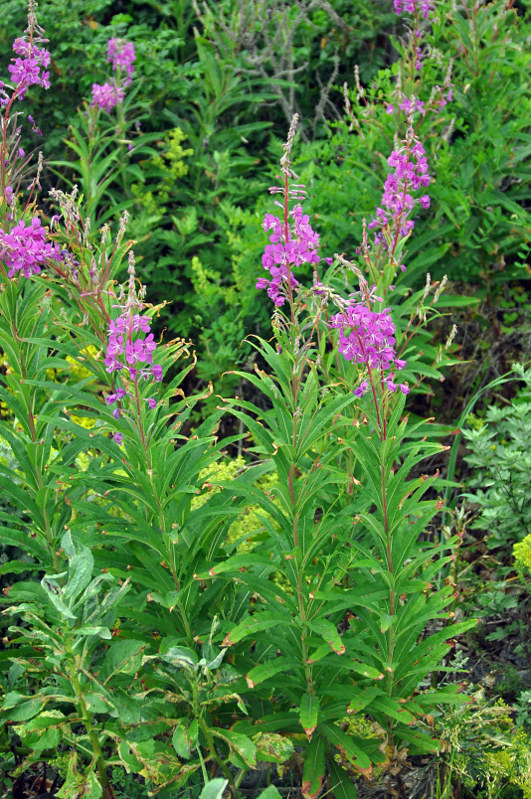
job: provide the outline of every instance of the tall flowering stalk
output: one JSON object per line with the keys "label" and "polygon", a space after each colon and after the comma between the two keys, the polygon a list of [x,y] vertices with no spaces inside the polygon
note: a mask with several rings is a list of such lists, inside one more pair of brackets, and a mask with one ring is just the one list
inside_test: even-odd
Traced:
{"label": "tall flowering stalk", "polygon": [[[141,381],[154,380],[159,383],[162,379],[162,366],[158,363],[153,363],[153,354],[156,348],[154,336],[151,332],[151,321],[148,316],[141,314],[143,305],[135,286],[134,254],[130,253],[128,270],[129,278],[125,303],[117,306],[122,312],[116,319],[110,319],[109,325],[108,340],[104,362],[107,373],[112,374],[118,372],[127,376],[132,384],[132,391],[136,412],[136,421],[142,444],[146,446],[146,435],[144,430],[140,406],[141,400],[139,385]],[[118,404],[113,414],[116,419],[120,418],[121,412],[120,407],[129,393],[126,387],[120,386],[105,398],[107,405]],[[144,399],[153,411],[156,407],[156,401],[152,396]],[[118,443],[122,444],[122,433],[116,432],[113,437]]]}
{"label": "tall flowering stalk", "polygon": [[294,174],[291,169],[290,156],[299,116],[295,115],[289,130],[287,140],[284,146],[284,154],[280,162],[283,185],[269,188],[272,194],[281,194],[283,198],[282,202],[275,202],[284,211],[281,218],[272,214],[265,214],[263,225],[265,231],[272,230],[262,258],[262,265],[271,275],[270,279],[260,277],[255,284],[258,289],[265,289],[277,307],[281,307],[288,298],[291,308],[293,304],[293,292],[300,284],[293,274],[293,269],[306,263],[317,264],[320,260],[318,255],[319,235],[312,230],[308,215],[303,213],[302,207],[299,202],[290,209],[289,202],[303,200],[305,196],[305,186],[293,182]]}
{"label": "tall flowering stalk", "polygon": [[[50,63],[50,52],[44,47],[40,46],[48,41],[43,37],[44,31],[38,24],[35,13],[36,3],[30,0],[28,16],[28,26],[23,36],[14,40],[13,49],[16,54],[8,68],[10,75],[10,82],[0,81],[0,130],[1,134],[0,157],[0,217],[2,221],[1,237],[5,237],[11,224],[16,220],[15,212],[23,178],[27,178],[27,168],[30,160],[21,146],[21,128],[18,117],[24,116],[24,111],[14,111],[15,101],[23,101],[30,86],[37,85],[46,89],[50,87],[48,67]],[[36,170],[36,177],[26,186],[29,193],[25,200],[23,213],[29,209],[34,199],[34,191],[39,185],[39,177],[41,166],[41,161]],[[28,114],[28,120],[34,130],[40,133],[32,117]],[[23,236],[31,236],[28,229]]]}
{"label": "tall flowering stalk", "polygon": [[[229,630],[222,643],[232,648],[235,666],[246,669],[246,682],[256,699],[267,698],[273,709],[268,721],[273,729],[294,729],[298,723],[307,737],[303,775],[304,795],[317,796],[323,785],[327,761],[332,786],[348,786],[349,778],[343,764],[370,775],[373,762],[392,769],[400,742],[424,740],[418,715],[434,701],[430,695],[414,695],[422,676],[436,667],[448,637],[466,626],[443,631],[431,639],[424,631],[426,620],[448,618],[444,608],[451,602],[451,588],[433,592],[428,577],[444,563],[443,547],[419,540],[439,506],[421,499],[436,477],[409,478],[412,466],[441,447],[436,443],[415,444],[408,436],[404,407],[409,383],[395,381],[395,373],[408,369],[391,311],[377,291],[383,257],[394,267],[393,241],[410,233],[406,224],[415,204],[408,195],[427,172],[421,145],[415,140],[402,152],[398,147],[392,157],[399,175],[386,189],[392,207],[380,230],[388,247],[365,238],[360,251],[373,283],[368,282],[360,267],[339,255],[325,276],[319,277],[318,237],[303,210],[304,186],[292,182],[291,156],[296,119],[290,129],[282,160],[283,187],[272,187],[284,215],[265,214],[264,229],[270,234],[261,264],[271,275],[256,282],[272,299],[274,343],[259,341],[256,346],[267,368],[247,378],[267,399],[268,410],[241,399],[232,412],[253,432],[253,450],[274,468],[279,481],[265,494],[256,487],[253,495],[264,515],[265,532],[250,556],[233,555],[227,562],[198,576],[202,580],[231,577],[256,593],[251,614]],[[338,722],[342,713],[361,709],[379,722],[386,746],[346,734]],[[359,289],[345,298],[338,292],[334,270],[339,265],[359,280]],[[315,274],[308,288],[292,271],[311,263]],[[249,640],[254,640],[253,655],[249,656]]]}

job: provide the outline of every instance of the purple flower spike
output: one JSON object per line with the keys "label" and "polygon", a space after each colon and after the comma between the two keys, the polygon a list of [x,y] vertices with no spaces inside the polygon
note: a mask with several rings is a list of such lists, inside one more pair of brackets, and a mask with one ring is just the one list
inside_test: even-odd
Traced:
{"label": "purple flower spike", "polygon": [[257,289],[267,289],[268,296],[279,308],[285,302],[288,279],[292,289],[300,285],[290,270],[305,263],[318,263],[320,259],[318,253],[319,235],[313,231],[309,222],[309,216],[303,212],[302,206],[298,204],[290,211],[291,223],[288,229],[287,238],[285,228],[278,217],[271,214],[265,214],[263,225],[265,231],[271,230],[269,238],[270,243],[266,245],[262,259],[263,268],[270,272],[271,279],[259,278],[255,283]]}
{"label": "purple flower spike", "polygon": [[16,87],[17,95],[19,100],[24,99],[27,89],[31,85],[39,85],[47,90],[50,86],[49,72],[40,70],[48,68],[50,61],[50,52],[44,48],[40,48],[22,38],[16,38],[13,44],[13,50],[20,57],[11,59],[14,63],[8,66],[12,81]]}
{"label": "purple flower spike", "polygon": [[[386,247],[385,237],[382,231],[394,223],[397,237],[403,238],[411,232],[415,223],[409,217],[418,203],[424,208],[428,208],[431,200],[427,194],[419,198],[414,198],[413,193],[429,186],[431,181],[428,171],[428,165],[423,145],[417,139],[402,141],[402,146],[397,150],[393,150],[388,159],[389,165],[393,170],[387,177],[382,198],[382,207],[377,208],[375,217],[369,224],[370,229],[380,229],[375,238],[376,244],[382,244]],[[409,108],[411,101],[404,99],[401,104],[401,108]]]}
{"label": "purple flower spike", "polygon": [[[116,319],[110,321],[109,326],[108,343],[104,363],[108,372],[127,370],[131,380],[145,379],[150,377],[158,383],[162,380],[162,365],[152,363],[156,343],[151,332],[150,318],[133,312],[133,308],[125,306],[121,315]],[[106,404],[111,405],[125,397],[127,392],[124,388],[120,387],[106,398]],[[148,397],[147,401],[151,410],[156,407],[156,400]],[[113,412],[114,418],[119,418],[121,411],[117,408]],[[146,368],[136,368],[141,364],[146,364]]]}
{"label": "purple flower spike", "polygon": [[108,113],[117,105],[123,102],[125,94],[123,88],[109,83],[101,85],[93,83],[92,88],[92,107],[98,107],[104,110]]}
{"label": "purple flower spike", "polygon": [[[40,273],[43,266],[50,260],[60,261],[62,257],[58,245],[46,241],[46,232],[38,217],[34,217],[27,227],[21,219],[10,232],[6,233],[0,227],[0,255],[8,269],[8,277],[13,277],[22,271],[26,278]],[[12,201],[12,191],[9,196]]]}
{"label": "purple flower spike", "polygon": [[132,81],[132,76],[134,73],[135,50],[133,44],[122,39],[116,39],[113,37],[108,41],[107,62],[112,62],[112,69],[115,71],[119,69],[125,70],[126,76],[124,83],[125,86],[130,85]]}
{"label": "purple flower spike", "polygon": [[428,18],[430,11],[434,11],[435,7],[433,0],[394,0],[395,12],[399,15],[405,12],[415,14],[416,12],[421,14],[424,19]]}

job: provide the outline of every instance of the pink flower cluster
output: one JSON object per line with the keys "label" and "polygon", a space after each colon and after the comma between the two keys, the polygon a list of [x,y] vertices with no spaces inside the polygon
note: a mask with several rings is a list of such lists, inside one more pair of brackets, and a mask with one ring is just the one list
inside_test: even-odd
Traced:
{"label": "pink flower cluster", "polygon": [[4,232],[0,227],[0,257],[5,263],[10,278],[21,272],[28,278],[32,275],[39,274],[43,265],[50,260],[60,261],[62,257],[58,245],[46,241],[46,232],[38,217],[34,217],[27,227],[21,219],[10,232]]}
{"label": "pink flower cluster", "polygon": [[115,39],[113,36],[108,43],[107,62],[112,62],[112,67],[113,71],[120,69],[125,70],[127,76],[124,81],[124,86],[130,85],[132,81],[132,76],[134,72],[135,51],[134,44],[121,39]]}
{"label": "pink flower cluster", "polygon": [[[50,86],[49,72],[44,70],[50,65],[50,54],[48,50],[38,47],[20,36],[13,42],[13,50],[19,57],[12,59],[13,63],[8,66],[12,81],[15,86],[16,95],[20,101],[25,97],[27,89],[30,85],[39,85],[47,90]],[[0,105],[5,105],[9,102],[6,94],[3,90],[0,99]],[[0,82],[0,89],[4,89],[4,84]]]}
{"label": "pink flower cluster", "polygon": [[92,89],[92,106],[97,106],[109,113],[116,105],[122,103],[125,95],[124,90],[122,87],[107,82],[102,85],[97,84],[93,84]]}
{"label": "pink flower cluster", "polygon": [[[402,370],[406,365],[406,361],[397,358],[395,348],[395,327],[388,308],[378,313],[361,303],[348,306],[343,312],[337,314],[330,319],[330,327],[340,330],[340,339],[338,350],[348,361],[354,361],[359,364],[365,364],[371,369],[378,369],[382,374],[382,378],[390,391],[395,391],[397,387],[393,380],[393,373],[383,378],[383,373],[394,365],[395,370]],[[354,392],[359,398],[368,390],[369,384],[364,380]],[[399,388],[405,394],[409,393],[409,386],[400,383]]]}
{"label": "pink flower cluster", "polygon": [[279,218],[271,214],[265,214],[263,225],[265,231],[272,230],[269,239],[270,243],[266,245],[262,259],[263,267],[271,274],[271,279],[263,278],[257,279],[256,288],[261,289],[267,289],[268,295],[278,307],[282,306],[286,298],[285,292],[289,277],[291,288],[295,288],[299,284],[293,275],[290,267],[296,267],[306,263],[319,263],[318,251],[319,241],[319,235],[313,231],[309,222],[309,216],[303,213],[302,205],[296,205],[290,212],[292,223],[287,230]]}
{"label": "pink flower cluster", "polygon": [[402,14],[404,11],[413,14],[420,13],[423,18],[427,20],[429,13],[435,9],[435,3],[431,0],[394,0],[394,6],[397,14]]}
{"label": "pink flower cluster", "polygon": [[[370,229],[378,228],[383,229],[389,226],[393,219],[396,227],[396,236],[404,237],[410,233],[414,227],[414,221],[408,218],[417,203],[424,208],[428,208],[430,204],[430,195],[423,195],[419,198],[414,198],[411,192],[417,191],[430,185],[430,177],[428,173],[428,166],[424,148],[417,139],[410,141],[404,141],[401,148],[392,152],[388,159],[388,163],[394,170],[387,177],[382,198],[382,207],[377,207],[376,216],[369,225]],[[385,241],[383,233],[379,232],[375,238],[377,244]]]}
{"label": "pink flower cluster", "polygon": [[[139,378],[152,378],[159,383],[162,379],[162,367],[158,364],[153,364],[153,353],[156,348],[156,344],[151,329],[149,317],[134,313],[127,306],[120,317],[110,321],[108,344],[104,362],[108,373],[128,368],[130,378],[135,381]],[[106,404],[112,405],[121,401],[128,393],[124,387],[118,387],[115,392],[106,397]],[[156,400],[151,397],[146,400],[152,410],[156,407]],[[122,433],[115,433],[113,438],[117,443],[122,444]],[[118,419],[121,413],[120,407],[116,407],[113,412],[113,416]]]}
{"label": "pink flower cluster", "polygon": [[[123,369],[125,365],[129,370],[130,377],[134,380],[138,378],[138,364],[151,365],[150,369],[141,368],[140,377],[145,378],[151,376],[157,381],[162,380],[162,367],[158,364],[152,364],[154,352],[156,345],[151,329],[149,317],[131,313],[126,309],[124,313],[115,320],[110,320],[108,346],[104,362],[108,373]],[[140,338],[139,334],[148,334]],[[121,360],[125,355],[125,362]]]}
{"label": "pink flower cluster", "polygon": [[114,71],[121,69],[125,70],[125,76],[119,81],[106,82],[102,85],[94,83],[92,87],[92,107],[98,107],[109,113],[116,106],[123,102],[125,94],[124,88],[131,84],[134,71],[135,52],[133,44],[121,39],[113,38],[108,41],[107,61],[112,63],[112,67]]}

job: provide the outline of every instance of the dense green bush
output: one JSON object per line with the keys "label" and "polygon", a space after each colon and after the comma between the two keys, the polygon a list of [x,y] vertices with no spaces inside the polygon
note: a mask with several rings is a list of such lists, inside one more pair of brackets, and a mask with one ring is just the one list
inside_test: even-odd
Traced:
{"label": "dense green bush", "polygon": [[467,481],[467,493],[463,495],[480,508],[477,517],[471,528],[485,531],[489,548],[503,550],[502,558],[511,554],[513,544],[520,542],[531,533],[531,509],[528,496],[531,473],[531,456],[528,445],[531,432],[531,372],[520,365],[514,365],[515,375],[525,382],[514,400],[503,406],[490,405],[483,419],[475,419],[476,425],[462,430],[468,449],[465,460],[472,469],[471,477]]}

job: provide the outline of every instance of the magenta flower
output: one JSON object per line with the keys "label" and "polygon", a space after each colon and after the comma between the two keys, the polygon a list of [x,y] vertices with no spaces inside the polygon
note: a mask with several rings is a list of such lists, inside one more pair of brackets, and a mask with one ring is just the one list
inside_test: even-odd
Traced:
{"label": "magenta flower", "polygon": [[131,84],[134,71],[133,64],[135,60],[135,50],[133,44],[122,39],[116,39],[113,37],[108,41],[107,62],[112,62],[112,69],[115,71],[119,69],[125,70],[126,76],[123,86],[127,86]]}
{"label": "magenta flower", "polygon": [[[333,316],[330,321],[330,327],[340,330],[340,339],[338,350],[348,361],[354,361],[359,364],[366,364],[369,368],[381,371],[383,380],[383,372],[389,370],[393,365],[398,370],[406,367],[406,361],[397,359],[395,348],[396,339],[395,334],[396,329],[388,308],[380,312],[372,310],[362,303],[346,306],[344,311]],[[361,397],[368,389],[368,383],[364,379],[354,391],[355,396]],[[385,383],[389,391],[396,392],[397,386],[393,380],[393,374],[388,374],[385,378]],[[399,385],[404,394],[409,392],[409,388],[404,385]]]}
{"label": "magenta flower", "polygon": [[367,380],[363,380],[360,384],[354,391],[353,393],[359,398],[360,398],[366,393],[369,388],[369,384]]}
{"label": "magenta flower", "polygon": [[46,241],[46,232],[38,217],[34,217],[27,226],[21,219],[10,232],[6,232],[0,228],[0,257],[8,268],[8,277],[13,277],[18,273],[22,271],[25,277],[40,274],[42,268],[49,260],[58,261],[63,259],[58,245]]}
{"label": "magenta flower", "polygon": [[122,399],[127,393],[124,388],[119,387],[114,394],[109,395],[106,399],[106,403],[110,405],[117,401]]}
{"label": "magenta flower", "polygon": [[375,218],[368,224],[371,229],[379,228],[380,232],[375,237],[375,243],[387,245],[382,230],[394,224],[397,237],[403,238],[409,234],[414,227],[414,221],[409,218],[416,204],[420,204],[424,208],[428,208],[431,200],[427,194],[415,200],[413,193],[429,186],[431,181],[428,171],[428,165],[423,146],[417,139],[402,141],[402,147],[392,152],[388,159],[388,163],[394,171],[387,176],[382,197],[382,207],[377,208]]}
{"label": "magenta flower", "polygon": [[157,364],[153,364],[151,367],[151,371],[152,375],[156,382],[160,382],[162,379],[162,369],[161,365]]}
{"label": "magenta flower", "polygon": [[13,63],[8,66],[12,81],[16,88],[18,99],[22,100],[25,96],[27,89],[30,85],[39,85],[47,90],[50,86],[49,71],[43,71],[50,65],[50,52],[44,48],[40,48],[22,38],[16,38],[13,44],[13,50],[19,57],[12,59]]}
{"label": "magenta flower", "polygon": [[428,19],[429,13],[435,9],[435,3],[431,0],[394,0],[394,5],[396,13],[399,15],[405,12],[414,14],[419,12],[423,18]]}
{"label": "magenta flower", "polygon": [[[130,374],[134,371],[135,376],[131,375],[134,380],[136,376],[135,364],[140,363],[151,364],[156,346],[153,335],[150,331],[150,322],[149,317],[131,313],[126,310],[122,315],[115,320],[111,320],[109,324],[109,335],[106,356],[104,362],[109,373],[120,370],[126,367],[131,367]],[[159,365],[152,373],[155,379],[162,378],[162,371]],[[137,334],[149,334],[143,338]]]}
{"label": "magenta flower", "polygon": [[118,104],[122,103],[124,99],[125,93],[123,88],[106,82],[105,84],[101,85],[94,83],[92,86],[92,107],[98,107],[104,110],[108,113]]}
{"label": "magenta flower", "polygon": [[[156,344],[151,329],[149,317],[134,313],[126,306],[121,315],[116,319],[110,321],[106,354],[104,361],[107,372],[111,373],[117,371],[128,370],[129,378],[135,382],[138,378],[146,379],[150,378],[157,382],[162,381],[162,368],[160,364],[153,364],[153,354],[156,348]],[[121,400],[127,395],[127,391],[120,386],[115,392],[106,397],[105,401],[109,406]],[[151,409],[156,408],[156,401],[149,397],[148,404]],[[121,411],[117,407],[113,412],[114,418],[119,418]],[[139,370],[138,365],[146,365]]]}
{"label": "magenta flower", "polygon": [[313,231],[309,222],[309,216],[303,213],[301,204],[294,206],[290,213],[291,221],[286,234],[285,227],[277,216],[270,214],[265,215],[263,225],[265,231],[271,230],[269,238],[270,243],[266,245],[262,259],[262,266],[271,274],[271,279],[259,278],[256,282],[256,289],[267,289],[268,295],[278,307],[282,306],[286,298],[286,289],[289,284],[292,289],[299,285],[292,272],[292,267],[297,267],[305,263],[318,263],[320,259],[318,253],[319,235]]}
{"label": "magenta flower", "polygon": [[91,107],[98,107],[109,113],[116,106],[123,102],[125,94],[125,87],[131,84],[134,71],[133,64],[135,60],[135,54],[134,45],[122,39],[113,38],[108,41],[107,56],[107,62],[112,62],[112,67],[114,71],[120,70],[124,71],[124,75],[119,73],[118,79],[101,85],[94,83],[92,87],[92,100]]}

